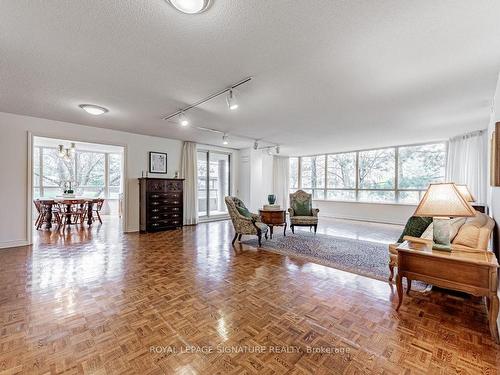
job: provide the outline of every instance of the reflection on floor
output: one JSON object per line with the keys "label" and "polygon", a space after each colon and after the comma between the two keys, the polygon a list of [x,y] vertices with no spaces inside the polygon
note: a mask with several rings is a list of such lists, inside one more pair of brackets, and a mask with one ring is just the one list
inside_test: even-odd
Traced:
{"label": "reflection on floor", "polygon": [[[498,373],[500,368],[499,347],[490,339],[484,305],[474,298],[460,298],[437,292],[423,293],[411,292],[397,314],[394,309],[396,301],[395,290],[390,284],[243,245],[231,247],[232,229],[229,221],[202,224],[174,231],[143,235],[121,233],[116,222],[94,227],[86,238],[65,242],[63,237],[41,236],[34,246],[0,250],[0,371],[10,374],[45,373],[154,374],[282,374],[383,373],[387,374],[466,373]],[[376,235],[373,225],[356,222],[331,221],[338,228],[322,229],[351,236],[371,236],[381,241],[392,241],[396,228],[385,227],[386,234]]]}

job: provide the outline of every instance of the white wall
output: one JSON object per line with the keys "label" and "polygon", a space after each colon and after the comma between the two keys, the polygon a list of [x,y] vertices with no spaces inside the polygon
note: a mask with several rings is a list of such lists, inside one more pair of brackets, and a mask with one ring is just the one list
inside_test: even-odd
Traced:
{"label": "white wall", "polygon": [[25,245],[29,239],[27,221],[28,174],[28,131],[35,135],[94,143],[106,143],[120,145],[126,147],[125,161],[127,178],[125,182],[128,196],[127,202],[127,222],[126,231],[137,231],[139,227],[139,190],[137,178],[141,176],[141,171],[146,171],[148,167],[148,151],[159,151],[168,153],[167,175],[154,175],[160,177],[173,177],[175,172],[180,169],[180,162],[182,141],[164,138],[139,135],[123,132],[43,119],[0,112],[0,128],[1,132],[0,149],[0,248],[5,247]]}
{"label": "white wall", "polygon": [[[490,215],[494,218],[497,223],[495,236],[494,237],[495,244],[494,248],[495,248],[497,252],[500,251],[500,232],[498,223],[500,223],[500,187],[490,187],[488,193],[488,203],[490,211]],[[489,139],[491,139],[492,132],[494,131],[495,125],[496,122],[500,122],[500,79],[497,84],[494,100],[494,105],[490,120],[490,123],[488,128],[489,132]],[[490,156],[491,150],[489,150],[488,159]]]}
{"label": "white wall", "polygon": [[247,149],[240,150],[240,160],[239,169],[240,173],[239,184],[239,197],[243,200],[250,211],[255,212],[265,204],[267,204],[267,196],[272,193],[273,157],[259,150]]}

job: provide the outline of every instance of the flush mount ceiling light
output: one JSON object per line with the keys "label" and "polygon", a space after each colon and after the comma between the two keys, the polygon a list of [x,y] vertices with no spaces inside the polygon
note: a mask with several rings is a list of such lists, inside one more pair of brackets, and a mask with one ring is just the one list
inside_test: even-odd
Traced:
{"label": "flush mount ceiling light", "polygon": [[178,10],[183,13],[190,14],[197,14],[202,12],[206,10],[210,6],[211,2],[210,0],[166,0],[168,3]]}
{"label": "flush mount ceiling light", "polygon": [[108,112],[108,109],[96,105],[88,104],[83,104],[79,105],[79,107],[88,113],[94,115],[101,115]]}
{"label": "flush mount ceiling light", "polygon": [[236,110],[239,106],[237,101],[236,96],[233,90],[232,89],[228,91],[227,98],[227,103],[230,110]]}
{"label": "flush mount ceiling light", "polygon": [[179,124],[184,127],[188,126],[189,125],[189,121],[184,112],[181,112],[179,116]]}

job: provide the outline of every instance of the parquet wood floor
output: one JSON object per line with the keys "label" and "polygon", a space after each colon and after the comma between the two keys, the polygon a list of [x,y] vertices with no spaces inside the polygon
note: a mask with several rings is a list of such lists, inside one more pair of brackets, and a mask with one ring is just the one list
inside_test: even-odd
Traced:
{"label": "parquet wood floor", "polygon": [[[239,245],[235,251],[231,247],[232,230],[228,222],[209,223],[176,231],[145,235],[120,233],[115,224],[108,222],[90,232],[74,230],[63,236],[42,232],[34,246],[0,250],[0,374],[376,374],[498,374],[500,366],[499,348],[489,336],[485,307],[480,300],[464,296],[451,296],[438,291],[423,293],[412,291],[397,314],[394,309],[396,301],[395,288],[389,284],[303,261]],[[193,350],[213,350],[209,352],[185,353],[186,348]],[[338,353],[315,352],[320,350]]]}

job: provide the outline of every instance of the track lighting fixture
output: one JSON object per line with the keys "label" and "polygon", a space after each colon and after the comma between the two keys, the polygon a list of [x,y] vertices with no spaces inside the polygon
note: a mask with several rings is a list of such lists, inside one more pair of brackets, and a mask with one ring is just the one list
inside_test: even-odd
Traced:
{"label": "track lighting fixture", "polygon": [[184,127],[189,125],[189,121],[186,116],[184,112],[181,112],[179,115],[179,124]]}
{"label": "track lighting fixture", "polygon": [[224,134],[222,138],[223,142],[222,141],[223,145],[227,145],[229,143],[228,139],[228,135],[226,134]]}
{"label": "track lighting fixture", "polygon": [[278,144],[276,147],[276,154],[279,154],[280,152],[280,147]]}
{"label": "track lighting fixture", "polygon": [[239,106],[237,101],[236,96],[233,90],[231,89],[230,89],[227,95],[227,98],[226,98],[228,106],[230,110],[236,110]]}
{"label": "track lighting fixture", "polygon": [[257,140],[255,140],[254,143],[253,148],[254,150],[258,150],[259,144]]}

